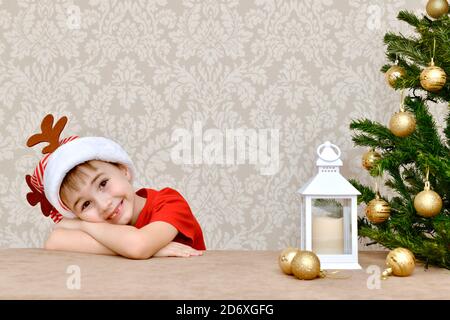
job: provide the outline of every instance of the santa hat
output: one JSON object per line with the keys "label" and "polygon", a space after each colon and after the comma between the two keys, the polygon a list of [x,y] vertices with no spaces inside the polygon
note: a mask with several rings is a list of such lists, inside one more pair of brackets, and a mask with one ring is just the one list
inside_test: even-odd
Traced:
{"label": "santa hat", "polygon": [[53,126],[54,117],[50,114],[43,119],[41,126],[42,132],[30,137],[27,142],[27,146],[31,147],[42,142],[49,142],[49,145],[44,148],[42,152],[45,156],[39,162],[32,176],[28,175],[25,178],[31,192],[27,194],[27,199],[30,204],[34,206],[40,203],[42,212],[46,217],[50,216],[56,224],[64,217],[75,218],[74,213],[69,210],[60,199],[59,193],[62,182],[67,173],[76,166],[90,160],[99,160],[126,165],[130,171],[131,179],[135,177],[135,168],[130,158],[120,145],[109,139],[102,137],[83,137],[73,136],[60,140],[59,137],[67,121],[67,117],[63,117]]}

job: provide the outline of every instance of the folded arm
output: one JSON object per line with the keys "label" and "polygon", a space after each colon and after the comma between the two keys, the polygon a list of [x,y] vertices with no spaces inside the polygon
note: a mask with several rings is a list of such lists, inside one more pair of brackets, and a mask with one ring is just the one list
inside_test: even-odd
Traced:
{"label": "folded arm", "polygon": [[72,251],[78,252],[98,254],[109,255],[117,255],[117,253],[106,247],[84,231],[60,228],[52,231],[44,246],[45,249],[49,250]]}
{"label": "folded arm", "polygon": [[46,249],[84,252],[89,253],[115,255],[120,255],[134,259],[146,259],[152,256],[175,256],[186,257],[190,256],[201,255],[202,252],[185,245],[172,241],[178,233],[177,229],[168,223],[160,221],[154,222],[140,229],[126,225],[117,225],[106,223],[95,223],[83,221],[79,219],[64,219],[56,225],[56,226],[45,246]]}
{"label": "folded arm", "polygon": [[178,232],[176,228],[170,224],[165,222],[159,221],[151,223],[140,229],[127,225],[117,225],[106,223],[94,223],[81,221],[80,230],[84,231],[106,247],[123,256],[133,259],[147,259],[154,255],[160,250],[167,245],[174,239]]}

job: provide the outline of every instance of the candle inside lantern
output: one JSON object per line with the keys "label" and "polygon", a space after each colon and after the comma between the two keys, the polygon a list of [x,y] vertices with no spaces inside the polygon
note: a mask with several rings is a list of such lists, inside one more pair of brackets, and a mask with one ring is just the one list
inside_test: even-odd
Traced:
{"label": "candle inside lantern", "polygon": [[312,250],[317,254],[343,254],[344,252],[343,217],[338,218],[329,216],[317,216],[313,215],[312,232]]}

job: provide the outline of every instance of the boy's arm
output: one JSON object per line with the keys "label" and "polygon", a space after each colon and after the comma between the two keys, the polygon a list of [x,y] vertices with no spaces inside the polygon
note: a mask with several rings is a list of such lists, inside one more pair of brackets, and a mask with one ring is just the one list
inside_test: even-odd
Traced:
{"label": "boy's arm", "polygon": [[[55,229],[50,235],[44,246],[45,250],[53,250],[70,251],[97,254],[112,255],[117,255],[117,253],[111,250],[96,240],[88,234],[80,230],[61,229]],[[189,246],[176,242],[171,242],[165,246],[152,256],[165,257],[185,257],[202,255],[202,251],[196,250]]]}
{"label": "boy's arm", "polygon": [[123,256],[134,259],[148,259],[172,241],[178,233],[178,230],[170,224],[162,221],[158,221],[151,223],[140,229],[127,225],[118,225],[106,223],[95,223],[83,221],[79,221],[79,229],[87,233],[99,242],[113,251]]}
{"label": "boy's arm", "polygon": [[62,228],[58,229],[54,229],[47,240],[44,247],[45,249],[50,250],[72,251],[79,252],[99,254],[110,255],[118,255],[116,253],[105,246],[88,234],[80,230],[63,229]]}

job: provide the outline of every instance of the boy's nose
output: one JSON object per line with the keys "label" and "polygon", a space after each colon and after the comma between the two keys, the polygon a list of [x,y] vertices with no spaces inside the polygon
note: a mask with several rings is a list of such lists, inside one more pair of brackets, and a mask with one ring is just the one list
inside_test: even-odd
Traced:
{"label": "boy's nose", "polygon": [[106,220],[111,213],[112,213],[114,209],[113,207],[113,203],[111,198],[107,198],[109,199],[101,199],[100,201],[100,205],[101,213],[102,217]]}

